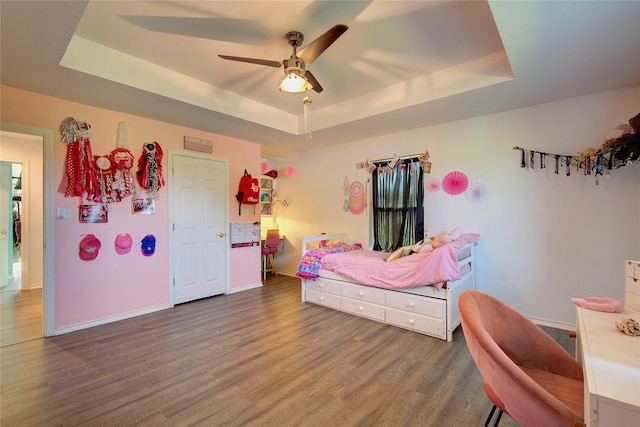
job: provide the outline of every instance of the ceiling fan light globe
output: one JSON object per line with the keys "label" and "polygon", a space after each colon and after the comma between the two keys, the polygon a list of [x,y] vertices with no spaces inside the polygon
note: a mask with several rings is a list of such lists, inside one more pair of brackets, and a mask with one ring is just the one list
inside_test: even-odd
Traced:
{"label": "ceiling fan light globe", "polygon": [[280,91],[291,93],[297,93],[304,92],[312,88],[312,86],[307,80],[293,72],[292,72],[283,79],[279,87]]}

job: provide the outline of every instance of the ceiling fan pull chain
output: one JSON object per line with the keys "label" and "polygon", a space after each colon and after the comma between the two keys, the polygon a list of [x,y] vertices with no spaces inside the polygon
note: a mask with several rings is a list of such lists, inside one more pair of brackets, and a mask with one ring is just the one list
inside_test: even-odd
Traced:
{"label": "ceiling fan pull chain", "polygon": [[305,139],[309,142],[312,138],[311,122],[310,109],[310,105],[312,102],[307,89],[307,96],[303,100],[304,123],[305,129]]}

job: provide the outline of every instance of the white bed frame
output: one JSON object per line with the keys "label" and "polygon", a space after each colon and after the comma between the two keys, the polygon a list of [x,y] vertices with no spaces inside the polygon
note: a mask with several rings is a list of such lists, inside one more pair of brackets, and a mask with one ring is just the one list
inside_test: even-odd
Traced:
{"label": "white bed frame", "polygon": [[[461,322],[458,307],[458,299],[461,292],[468,289],[475,289],[475,263],[474,244],[469,243],[470,256],[458,261],[460,266],[470,265],[471,270],[458,280],[448,282],[446,286],[439,290],[432,286],[398,290],[383,289],[360,284],[343,275],[325,270],[320,270],[320,276],[314,280],[302,279],[301,290],[302,302],[309,302],[403,328],[444,340],[452,341],[454,331]],[[302,240],[302,256],[311,248],[317,248],[322,240],[334,242],[342,241],[346,242],[346,233],[304,236]]]}

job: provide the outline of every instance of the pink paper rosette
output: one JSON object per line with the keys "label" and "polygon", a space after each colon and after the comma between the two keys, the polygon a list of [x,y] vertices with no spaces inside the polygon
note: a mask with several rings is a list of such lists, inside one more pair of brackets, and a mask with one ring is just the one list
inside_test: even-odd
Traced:
{"label": "pink paper rosette", "polygon": [[428,179],[426,184],[426,188],[428,192],[434,193],[439,191],[441,187],[441,183],[439,179],[434,177],[433,177],[429,179]]}
{"label": "pink paper rosette", "polygon": [[458,171],[452,171],[445,176],[442,183],[443,188],[445,192],[452,195],[456,195],[460,194],[466,190],[468,186],[468,179],[466,175],[462,172]]}

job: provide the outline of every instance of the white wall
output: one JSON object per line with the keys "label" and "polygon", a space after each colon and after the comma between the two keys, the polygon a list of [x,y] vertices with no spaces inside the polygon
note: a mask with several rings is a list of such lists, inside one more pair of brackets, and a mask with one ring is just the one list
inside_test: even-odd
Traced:
{"label": "white wall", "polygon": [[[571,328],[575,323],[575,309],[569,298],[597,295],[623,299],[623,263],[625,259],[640,259],[640,163],[612,171],[610,180],[601,178],[596,186],[594,177],[573,169],[568,177],[563,168],[558,176],[549,160],[545,171],[520,168],[520,153],[514,146],[553,153],[572,155],[589,147],[599,147],[610,131],[640,112],[640,85],[416,130],[301,154],[295,163],[296,173],[294,178],[278,179],[279,197],[288,200],[285,222],[287,241],[284,254],[279,255],[279,272],[294,274],[299,260],[300,237],[323,232],[348,232],[350,240],[368,244],[368,216],[344,212],[343,183],[345,179],[367,181],[368,173],[355,170],[355,162],[419,153],[429,149],[433,166],[429,177],[443,178],[450,171],[459,170],[467,174],[471,182],[478,180],[488,185],[489,197],[482,203],[472,204],[463,195],[451,196],[443,192],[426,193],[426,228],[435,235],[461,225],[465,232],[477,232],[481,236],[477,252],[477,288],[498,297],[527,316],[543,324]],[[321,148],[322,141],[312,142]]]}

